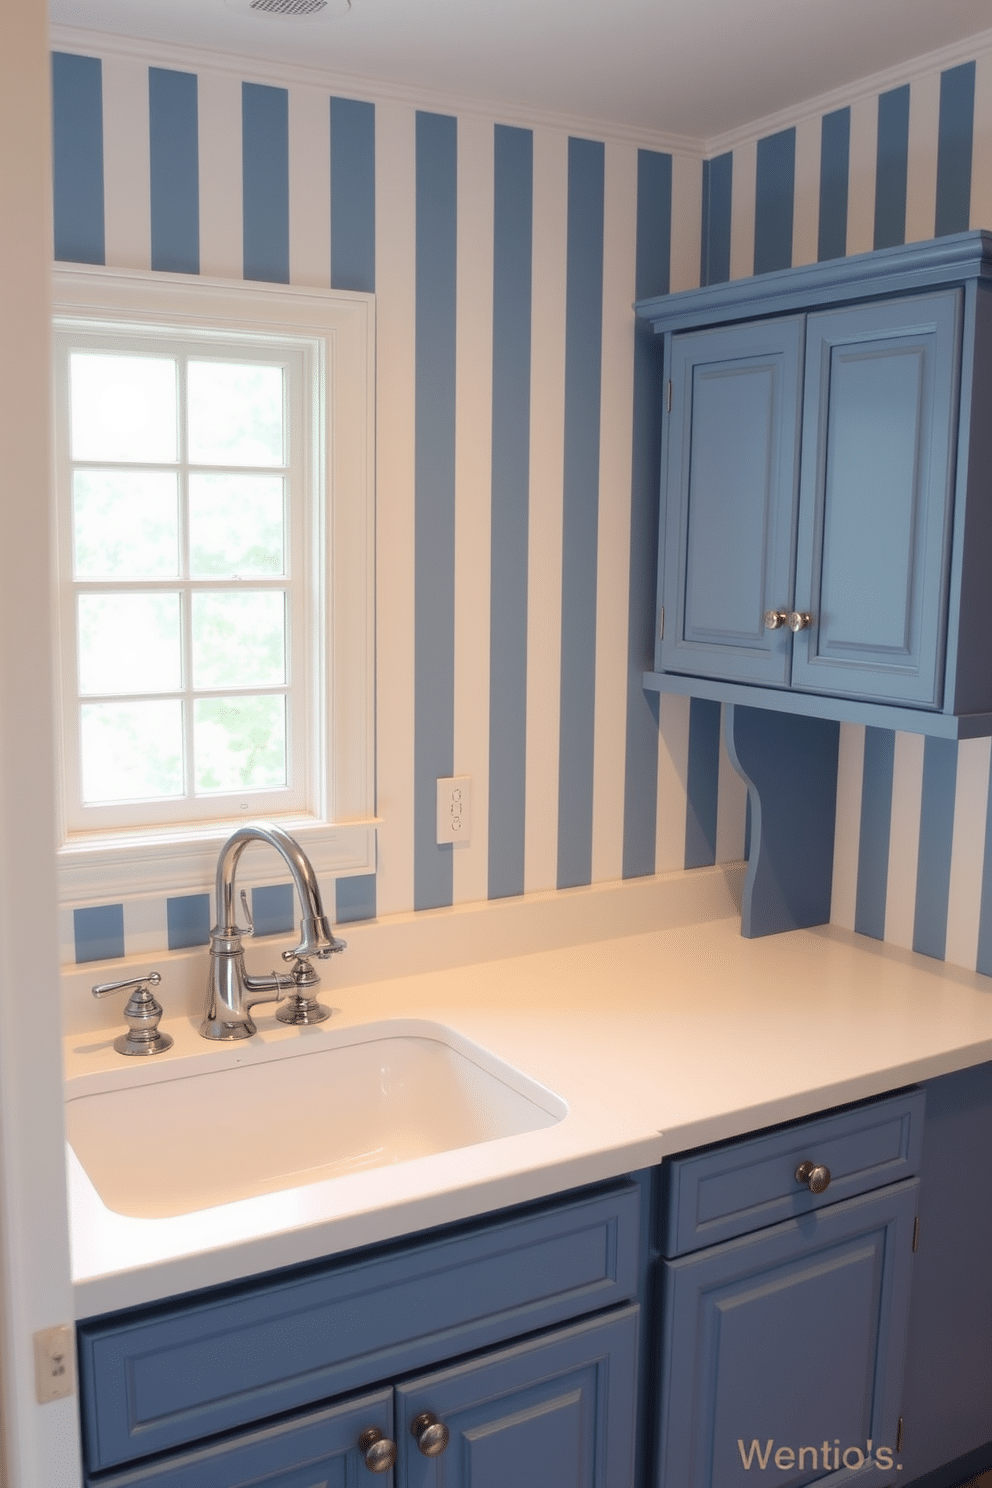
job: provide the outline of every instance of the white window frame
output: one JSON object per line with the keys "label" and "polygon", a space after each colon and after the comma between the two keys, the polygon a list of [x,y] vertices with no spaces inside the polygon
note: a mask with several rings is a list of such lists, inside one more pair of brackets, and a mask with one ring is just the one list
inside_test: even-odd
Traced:
{"label": "white window frame", "polygon": [[[95,830],[77,830],[69,818],[64,771],[60,771],[58,862],[62,903],[204,888],[211,883],[219,846],[244,819],[267,814],[299,838],[318,873],[375,871],[374,699],[374,299],[368,294],[60,264],[53,274],[53,320],[56,327],[157,335],[172,329],[178,337],[205,327],[235,339],[284,339],[304,346],[312,368],[311,440],[307,546],[316,595],[308,641],[317,660],[309,690],[312,716],[306,806],[286,813],[254,811],[150,827],[117,826]],[[65,595],[73,580],[67,566],[68,491],[56,489],[54,523],[58,541],[56,616],[73,613]],[[66,725],[74,679],[59,687],[60,749],[64,752],[73,730]],[[265,881],[272,868],[259,853],[256,866],[246,860],[246,881]],[[57,626],[58,674],[62,678],[65,646]]]}

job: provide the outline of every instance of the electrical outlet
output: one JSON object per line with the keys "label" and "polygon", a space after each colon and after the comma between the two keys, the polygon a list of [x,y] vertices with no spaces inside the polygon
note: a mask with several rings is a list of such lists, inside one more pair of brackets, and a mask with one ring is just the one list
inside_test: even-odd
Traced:
{"label": "electrical outlet", "polygon": [[70,1323],[38,1331],[33,1334],[35,1366],[36,1400],[41,1404],[72,1396],[75,1392],[74,1328]]}
{"label": "electrical outlet", "polygon": [[461,842],[466,843],[470,840],[471,824],[471,776],[441,778],[437,779],[437,823],[436,840],[439,845]]}

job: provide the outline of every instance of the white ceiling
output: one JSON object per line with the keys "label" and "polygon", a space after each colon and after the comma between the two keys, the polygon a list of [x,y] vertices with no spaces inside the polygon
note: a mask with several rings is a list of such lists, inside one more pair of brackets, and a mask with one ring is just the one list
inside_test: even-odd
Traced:
{"label": "white ceiling", "polygon": [[362,79],[377,79],[520,109],[537,110],[706,140],[780,110],[976,34],[992,26],[992,0],[350,0],[335,0],[317,17],[291,18],[252,12],[246,0],[51,0],[52,23],[304,65]]}

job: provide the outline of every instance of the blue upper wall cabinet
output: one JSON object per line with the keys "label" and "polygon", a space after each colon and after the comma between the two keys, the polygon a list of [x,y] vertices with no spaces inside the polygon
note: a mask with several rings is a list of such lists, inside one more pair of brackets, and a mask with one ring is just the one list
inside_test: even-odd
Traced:
{"label": "blue upper wall cabinet", "polygon": [[986,578],[992,561],[992,236],[970,233],[641,302],[636,308],[664,338],[666,405],[663,435],[657,644],[649,687],[771,709],[957,737],[992,733],[992,587]]}

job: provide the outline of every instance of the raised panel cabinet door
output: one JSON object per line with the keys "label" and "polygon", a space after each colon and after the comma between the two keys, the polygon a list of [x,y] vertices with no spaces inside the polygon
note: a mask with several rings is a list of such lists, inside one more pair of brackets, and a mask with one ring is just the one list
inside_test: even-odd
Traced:
{"label": "raised panel cabinet door", "polygon": [[661,603],[666,611],[659,653],[662,670],[779,686],[788,684],[792,636],[786,627],[766,628],[766,611],[788,612],[792,606],[801,393],[803,318],[798,317],[673,336],[670,362],[671,400],[664,485],[665,505],[661,529]]}
{"label": "raised panel cabinet door", "polygon": [[366,1488],[373,1484],[394,1488],[394,1469],[373,1475],[366,1466],[358,1438],[374,1427],[386,1439],[393,1440],[393,1392],[388,1387],[347,1402],[312,1411],[208,1446],[171,1454],[167,1460],[143,1464],[115,1473],[86,1478],[87,1488],[204,1488]]}
{"label": "raised panel cabinet door", "polygon": [[796,636],[792,678],[794,687],[939,709],[943,701],[943,672],[958,393],[960,290],[811,315],[807,322],[806,377],[795,610],[811,615],[810,627]]}
{"label": "raised panel cabinet door", "polygon": [[658,1423],[658,1488],[741,1488],[758,1480],[792,1488],[805,1483],[890,1482],[876,1467],[897,1469],[896,1442],[905,1347],[918,1183],[914,1178],[663,1264],[663,1343]]}
{"label": "raised panel cabinet door", "polygon": [[[403,1488],[630,1488],[633,1480],[636,1401],[638,1306],[632,1306],[413,1380],[396,1389],[396,1428],[400,1457],[396,1470]],[[411,1428],[421,1413],[431,1413],[449,1432],[449,1442],[440,1456],[422,1456]]]}

